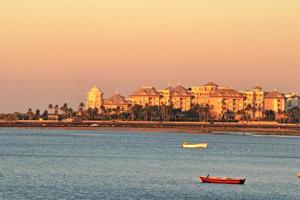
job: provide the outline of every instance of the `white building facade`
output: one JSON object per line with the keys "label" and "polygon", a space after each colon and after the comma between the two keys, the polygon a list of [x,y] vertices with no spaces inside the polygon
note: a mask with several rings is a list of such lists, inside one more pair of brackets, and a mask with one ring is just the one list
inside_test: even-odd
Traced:
{"label": "white building facade", "polygon": [[296,108],[300,109],[300,95],[295,94],[297,93],[291,92],[293,93],[289,93],[285,94],[286,103],[285,104],[285,110],[290,110],[294,108]]}

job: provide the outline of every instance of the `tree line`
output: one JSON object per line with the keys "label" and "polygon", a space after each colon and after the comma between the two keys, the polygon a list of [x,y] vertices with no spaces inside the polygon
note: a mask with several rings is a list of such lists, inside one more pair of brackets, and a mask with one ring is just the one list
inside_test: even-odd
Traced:
{"label": "tree line", "polygon": [[[118,106],[115,108],[106,108],[102,106],[99,108],[91,108],[85,109],[85,104],[81,102],[76,110],[72,108],[65,102],[61,107],[57,104],[49,104],[47,109],[42,112],[39,108],[33,111],[30,107],[26,113],[21,113],[17,112],[8,114],[0,114],[0,119],[13,120],[63,120],[70,119],[82,121],[83,120],[109,120],[144,121],[191,121],[212,122],[216,120],[213,111],[213,107],[207,104],[205,105],[192,105],[191,109],[187,111],[183,111],[177,108],[174,108],[172,104],[168,105],[155,106],[149,105],[144,106],[138,105],[131,105],[128,110],[124,111]],[[252,121],[257,110],[257,108],[250,107],[252,106],[247,104],[244,109],[239,111],[236,113],[230,110],[225,110],[218,121],[237,121],[235,116],[239,115],[239,120],[248,121]],[[279,112],[287,116],[280,122],[296,123],[300,122],[300,108],[294,108],[288,111],[283,111]],[[276,121],[276,113],[271,110],[258,109],[262,115],[259,120],[268,121]]]}

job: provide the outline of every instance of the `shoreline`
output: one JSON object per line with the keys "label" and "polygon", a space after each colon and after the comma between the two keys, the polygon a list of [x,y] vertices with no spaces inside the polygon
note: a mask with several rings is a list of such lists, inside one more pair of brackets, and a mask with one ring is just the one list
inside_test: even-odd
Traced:
{"label": "shoreline", "polygon": [[246,123],[242,123],[236,122],[232,123],[228,122],[216,123],[212,124],[205,122],[158,122],[124,121],[94,121],[72,122],[44,121],[14,121],[8,122],[4,121],[0,121],[0,128],[36,128],[47,129],[70,130],[112,130],[134,131],[138,132],[140,131],[163,132],[187,133],[200,134],[210,134],[235,133],[252,133],[256,135],[267,135],[296,136],[300,136],[300,124],[282,124],[266,122]]}

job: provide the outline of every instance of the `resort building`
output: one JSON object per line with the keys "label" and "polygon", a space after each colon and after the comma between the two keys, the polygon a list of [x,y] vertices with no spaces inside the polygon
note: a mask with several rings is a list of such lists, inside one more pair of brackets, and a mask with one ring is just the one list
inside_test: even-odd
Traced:
{"label": "resort building", "polygon": [[130,105],[129,101],[126,100],[124,96],[123,96],[118,93],[116,93],[109,98],[104,100],[103,105],[106,110],[118,111],[125,112],[129,110]]}
{"label": "resort building", "polygon": [[181,111],[186,111],[190,109],[192,104],[192,98],[193,98],[192,94],[188,93],[190,92],[182,86],[180,85],[179,85],[172,89],[171,94],[171,100],[173,107],[173,108],[177,108],[183,110]]}
{"label": "resort building", "polygon": [[264,109],[266,110],[270,110],[275,112],[275,114],[277,114],[285,110],[285,98],[283,94],[275,90],[275,91],[270,92],[265,95],[264,98]]}
{"label": "resort building", "polygon": [[264,95],[265,93],[260,86],[256,86],[252,89],[254,90],[248,90],[241,92],[244,94],[245,98],[244,103],[244,107],[246,114],[250,116],[250,119],[261,119],[263,118],[264,100]]}
{"label": "resort building", "polygon": [[193,104],[195,104],[204,105],[209,104],[209,100],[211,93],[212,93],[219,89],[218,88],[219,86],[215,83],[211,81],[201,86],[195,86],[191,88],[191,91],[194,97],[193,100]]}
{"label": "resort building", "polygon": [[160,92],[162,96],[161,100],[161,104],[166,105],[171,105],[172,101],[172,94],[173,88],[169,86],[165,88],[164,88],[158,91]]}
{"label": "resort building", "polygon": [[163,89],[159,90],[162,96],[161,99],[161,105],[171,105],[176,109],[181,109],[182,111],[186,111],[190,109],[192,104],[192,100],[193,96],[192,95],[187,89],[180,85],[177,86],[173,88],[169,86]]}
{"label": "resort building", "polygon": [[239,112],[243,111],[244,107],[244,95],[232,89],[219,89],[210,94],[209,100],[209,104],[212,108],[212,113],[215,119],[238,119],[238,112]]}
{"label": "resort building", "polygon": [[161,101],[162,95],[153,87],[143,87],[139,89],[133,92],[134,93],[130,95],[130,99],[133,105],[137,104],[140,105],[144,106],[148,105],[155,106],[159,106],[161,105]]}
{"label": "resort building", "polygon": [[297,108],[300,109],[300,96],[295,93],[287,93],[285,96],[286,101],[285,104],[285,110],[289,110]]}
{"label": "resort building", "polygon": [[154,106],[169,105],[176,109],[180,109],[182,111],[187,111],[191,109],[192,105],[208,106],[211,117],[217,120],[227,120],[238,119],[257,120],[263,119],[264,114],[270,116],[275,114],[275,119],[282,119],[283,114],[282,111],[286,110],[290,110],[294,108],[300,108],[300,96],[293,93],[289,93],[284,96],[283,94],[276,91],[265,93],[262,88],[256,85],[252,90],[247,90],[239,92],[231,88],[219,86],[211,81],[201,86],[193,87],[189,90],[180,85],[173,87],[169,86],[158,91],[153,87],[143,87],[135,91],[129,96],[129,100],[126,100],[125,97],[117,93],[107,99],[103,100],[103,93],[95,86],[88,91],[86,102],[86,109],[93,108],[93,109],[97,108],[100,113],[103,108],[107,110],[124,112],[128,111],[131,105]]}
{"label": "resort building", "polygon": [[92,108],[93,109],[98,109],[99,112],[101,108],[101,107],[103,104],[103,93],[102,91],[98,89],[99,88],[95,86],[89,90],[87,94],[86,105],[86,109]]}

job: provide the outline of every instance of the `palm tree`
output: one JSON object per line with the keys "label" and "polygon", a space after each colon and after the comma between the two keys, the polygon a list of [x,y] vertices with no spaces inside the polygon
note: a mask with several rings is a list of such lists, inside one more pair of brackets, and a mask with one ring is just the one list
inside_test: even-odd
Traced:
{"label": "palm tree", "polygon": [[270,121],[274,121],[275,119],[275,112],[272,110],[265,110],[264,113],[266,120]]}
{"label": "palm tree", "polygon": [[73,116],[73,109],[72,108],[68,108],[66,112],[67,118],[72,118]]}
{"label": "palm tree", "polygon": [[215,118],[215,113],[213,112],[214,108],[214,106],[212,105],[207,104],[208,110],[209,120],[212,124]]}
{"label": "palm tree", "polygon": [[105,106],[101,105],[100,108],[100,113],[105,113],[106,111]]}
{"label": "palm tree", "polygon": [[199,108],[199,121],[206,121],[206,107],[201,104],[201,106],[200,104],[198,110]]}
{"label": "palm tree", "polygon": [[249,112],[251,112],[253,108],[252,108],[251,104],[247,104],[246,108],[245,109],[247,117],[247,121],[250,121],[250,118],[252,118],[251,114],[249,118]]}
{"label": "palm tree", "polygon": [[49,104],[48,109],[50,111],[47,111],[51,114],[53,114],[53,105],[51,104]]}
{"label": "palm tree", "polygon": [[143,109],[144,121],[148,121],[148,105],[146,105]]}
{"label": "palm tree", "polygon": [[40,110],[38,109],[36,109],[35,113],[35,117],[33,118],[38,119],[40,118]]}
{"label": "palm tree", "polygon": [[31,120],[33,119],[34,115],[34,114],[31,108],[30,107],[26,114],[28,119]]}
{"label": "palm tree", "polygon": [[252,120],[256,119],[255,115],[256,117],[256,111],[258,110],[254,105],[251,110],[252,112]]}
{"label": "palm tree", "polygon": [[63,118],[66,118],[68,108],[68,104],[66,103],[64,103],[63,106],[60,107],[60,110],[63,114]]}
{"label": "palm tree", "polygon": [[204,119],[205,122],[209,121],[210,115],[210,110],[212,109],[210,105],[209,104],[205,104],[204,108],[205,120]]}
{"label": "palm tree", "polygon": [[235,119],[234,118],[234,112],[228,109],[227,109],[224,114],[224,116],[227,122],[228,121]]}
{"label": "palm tree", "polygon": [[225,99],[221,99],[221,105],[222,109],[221,110],[221,114],[219,118],[224,118],[227,111],[225,108],[226,108],[226,100]]}
{"label": "palm tree", "polygon": [[163,103],[160,107],[160,113],[162,122],[163,121],[166,119],[166,105],[164,104]]}
{"label": "palm tree", "polygon": [[121,110],[120,106],[117,106],[115,110],[115,111],[117,115],[118,120],[120,115]]}
{"label": "palm tree", "polygon": [[160,107],[156,105],[157,106],[153,106],[152,111],[153,120],[161,119],[160,118]]}
{"label": "palm tree", "polygon": [[58,116],[59,110],[59,105],[56,104],[54,108],[56,116],[57,114]]}
{"label": "palm tree", "polygon": [[170,105],[163,105],[163,107],[161,109],[163,114],[162,119],[165,120],[169,121],[171,117],[171,112],[173,108],[173,104],[171,102]]}
{"label": "palm tree", "polygon": [[104,114],[106,118],[110,121],[113,110],[112,108],[106,108],[108,109],[104,109]]}
{"label": "palm tree", "polygon": [[86,111],[87,119],[90,120],[94,120],[97,115],[98,115],[99,109],[97,108],[93,108],[89,107]]}
{"label": "palm tree", "polygon": [[86,116],[89,121],[92,117],[92,108],[89,107],[86,111]]}
{"label": "palm tree", "polygon": [[134,105],[130,108],[131,120],[133,121],[140,118],[140,114],[142,113],[143,109],[144,108],[140,105],[134,104],[136,105]]}
{"label": "palm tree", "polygon": [[45,110],[42,115],[43,119],[47,120],[48,118],[48,112],[49,111]]}
{"label": "palm tree", "polygon": [[99,110],[98,108],[94,108],[93,110],[92,108],[92,118],[93,120],[98,116]]}
{"label": "palm tree", "polygon": [[79,105],[77,113],[77,116],[80,117],[83,115],[84,111],[84,104],[82,101]]}
{"label": "palm tree", "polygon": [[257,110],[259,114],[259,117],[258,117],[260,121],[263,117],[262,114],[263,113],[263,109],[261,105],[259,105],[257,109]]}

